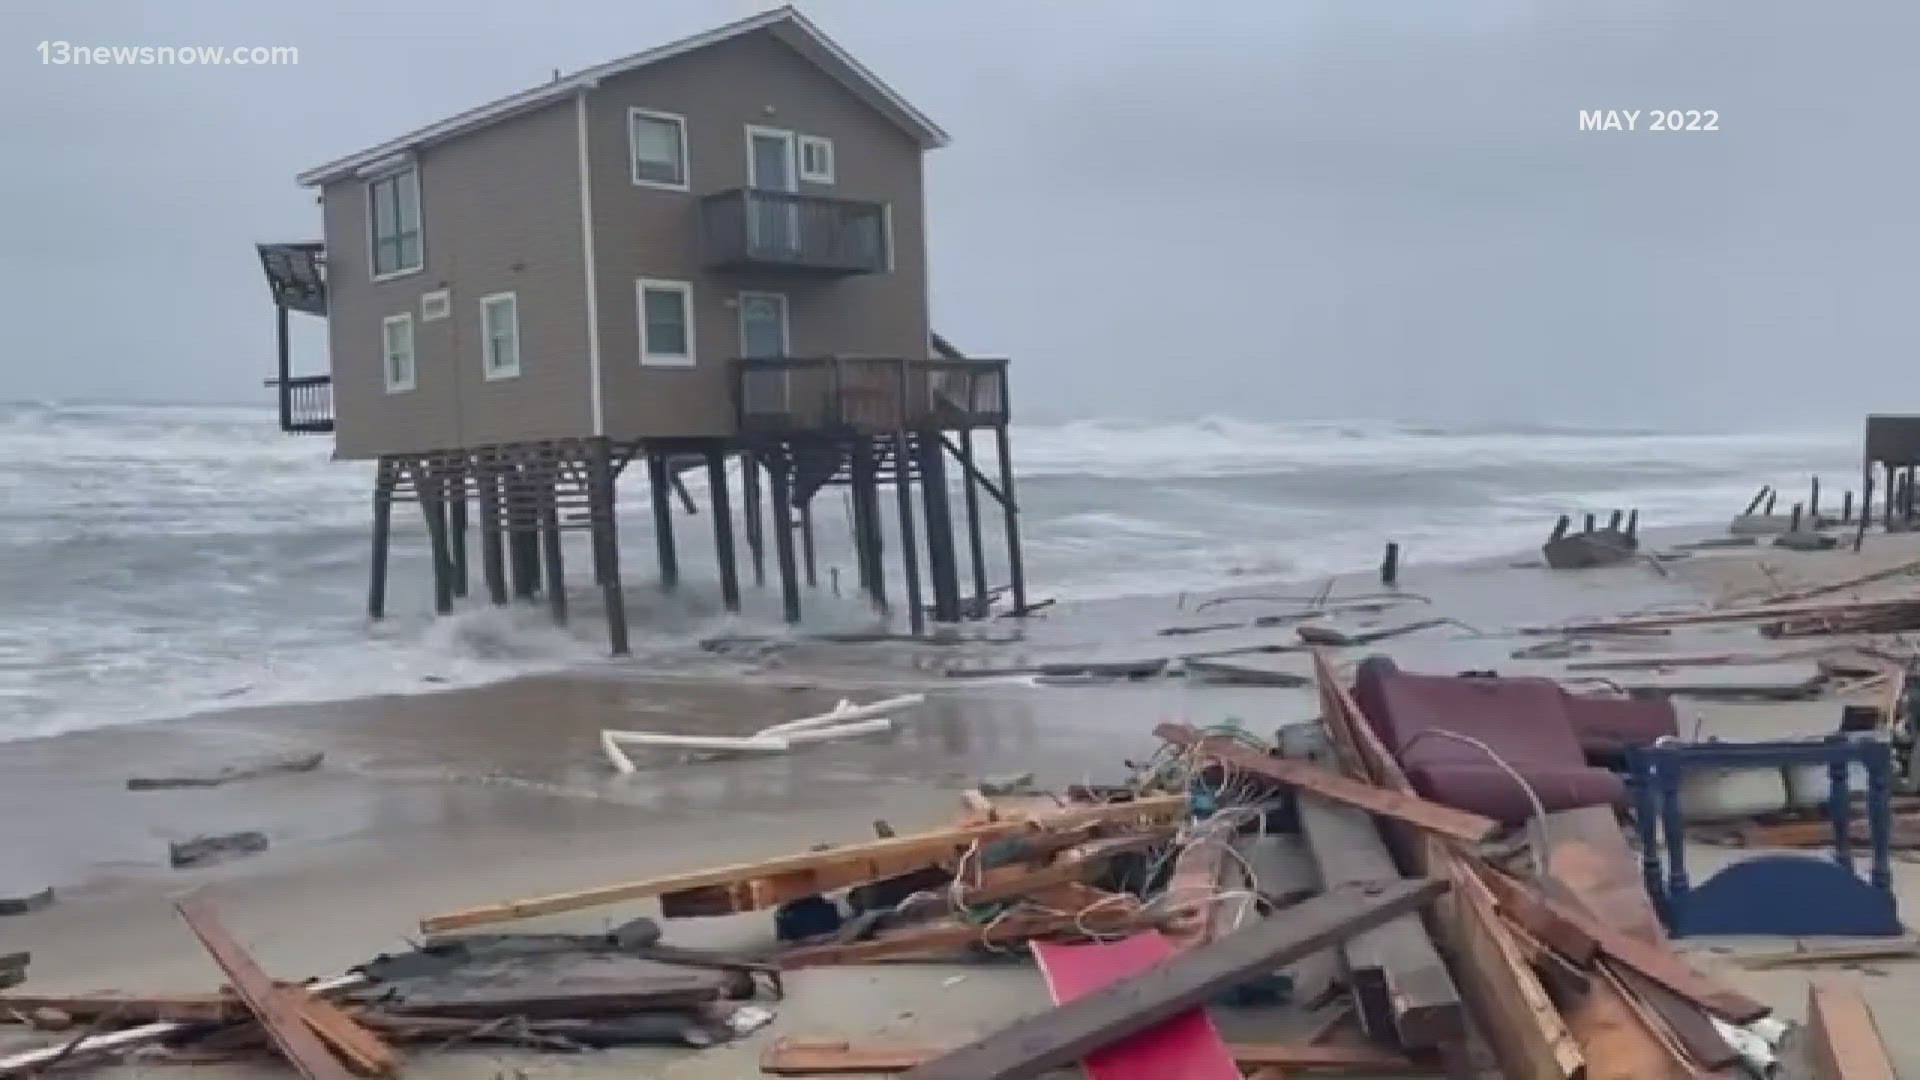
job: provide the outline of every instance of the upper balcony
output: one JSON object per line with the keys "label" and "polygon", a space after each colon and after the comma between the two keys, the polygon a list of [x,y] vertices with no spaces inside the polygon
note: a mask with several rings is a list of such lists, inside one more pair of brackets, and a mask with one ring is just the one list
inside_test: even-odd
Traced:
{"label": "upper balcony", "polygon": [[889,221],[885,204],[761,189],[735,189],[703,197],[701,206],[703,243],[708,266],[730,269],[777,269],[833,276],[887,272],[890,268]]}

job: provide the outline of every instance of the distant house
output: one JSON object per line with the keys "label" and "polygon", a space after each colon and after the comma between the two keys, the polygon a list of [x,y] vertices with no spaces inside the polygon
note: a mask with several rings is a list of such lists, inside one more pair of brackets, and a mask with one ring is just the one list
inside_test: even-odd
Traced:
{"label": "distant house", "polygon": [[[477,505],[489,595],[506,603],[506,536],[519,595],[546,590],[564,618],[558,529],[593,528],[597,579],[616,600],[618,551],[611,524],[618,475],[630,460],[648,461],[665,587],[676,585],[670,492],[680,469],[706,462],[719,488],[723,592],[736,604],[724,465],[741,455],[749,545],[760,565],[763,515],[757,484],[764,469],[780,523],[827,482],[854,485],[862,583],[885,604],[875,483],[944,475],[943,456],[961,457],[971,515],[977,479],[1010,508],[1010,471],[996,487],[971,464],[971,430],[992,427],[1004,447],[1008,407],[1005,362],[963,358],[935,338],[929,320],[922,157],[948,135],[793,9],[782,8],[527,89],[301,173],[298,182],[321,191],[323,242],[260,245],[279,311],[281,421],[287,430],[334,433],[337,457],[379,460],[373,614],[384,609],[385,506],[397,497],[422,502],[434,539],[441,609],[465,591],[467,511]],[[945,485],[922,484],[936,619],[985,604],[985,580],[976,578],[974,606],[960,602]],[[328,319],[329,373],[295,377],[285,330],[289,309]],[[919,623],[917,552],[910,519],[902,523],[910,614]],[[799,617],[790,528],[777,528],[790,618]]]}

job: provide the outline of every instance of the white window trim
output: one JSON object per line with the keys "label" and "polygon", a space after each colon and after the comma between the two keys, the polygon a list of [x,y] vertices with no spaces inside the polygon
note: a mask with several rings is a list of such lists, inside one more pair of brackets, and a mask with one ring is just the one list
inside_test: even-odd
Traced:
{"label": "white window trim", "polygon": [[745,322],[746,306],[745,301],[751,298],[778,298],[781,315],[781,356],[791,356],[790,317],[790,303],[786,293],[767,290],[743,290],[736,295],[736,324],[739,336],[739,355],[746,356],[746,327]]}
{"label": "white window trim", "polygon": [[[480,344],[483,378],[488,381],[493,381],[519,377],[522,372],[521,331],[518,315],[517,294],[511,290],[482,296],[479,301]],[[503,300],[511,300],[514,317],[512,325],[513,333],[513,365],[509,368],[497,368],[492,364],[489,350],[491,339],[487,318],[488,308]]]}
{"label": "white window trim", "polygon": [[[834,143],[830,138],[813,135],[799,135],[797,141],[797,166],[800,181],[832,186],[836,181],[836,164]],[[825,165],[824,170],[809,172],[806,167],[809,148],[819,150]]]}
{"label": "white window trim", "polygon": [[[426,265],[425,250],[426,235],[424,213],[424,193],[417,161],[408,160],[405,164],[367,177],[364,182],[365,186],[364,208],[367,216],[366,227],[370,280],[377,283],[401,278],[423,271]],[[419,221],[419,260],[416,265],[383,273],[377,272],[377,252],[376,219],[373,202],[373,192],[375,184],[391,179],[409,171],[415,174],[416,210]]]}
{"label": "white window trim", "polygon": [[797,190],[799,182],[799,171],[798,146],[795,134],[792,130],[749,124],[745,126],[745,140],[744,147],[747,163],[748,187],[759,188],[753,145],[755,135],[779,138],[785,141],[788,147],[787,159],[789,175],[787,188],[770,190]]}
{"label": "white window trim", "polygon": [[[420,322],[438,321],[451,316],[452,308],[450,290],[443,288],[422,294],[420,302],[421,309]],[[437,309],[438,314],[431,313]]]}
{"label": "white window trim", "polygon": [[[630,180],[634,186],[675,191],[690,191],[691,163],[688,142],[688,126],[686,118],[682,115],[638,107],[629,107],[627,128]],[[675,122],[679,135],[680,162],[682,175],[681,183],[675,184],[645,179],[638,175],[639,162],[635,151],[633,137],[633,121],[638,117]]]}
{"label": "white window trim", "polygon": [[[406,312],[383,318],[381,337],[381,361],[384,381],[387,393],[394,394],[411,391],[417,388],[418,368],[417,339],[412,312]],[[404,324],[407,328],[407,379],[403,381],[394,380],[389,336],[389,327]]]}
{"label": "white window trim", "polygon": [[[636,280],[635,296],[640,365],[652,367],[674,367],[689,368],[697,365],[696,327],[697,321],[693,287],[689,281],[641,278]],[[651,353],[647,340],[646,292],[650,290],[677,292],[682,296],[686,322],[686,356]]]}

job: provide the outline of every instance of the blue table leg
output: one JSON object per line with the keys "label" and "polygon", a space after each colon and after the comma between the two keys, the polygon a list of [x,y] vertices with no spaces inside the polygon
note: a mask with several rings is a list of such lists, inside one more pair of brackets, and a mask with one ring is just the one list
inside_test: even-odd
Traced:
{"label": "blue table leg", "polygon": [[1892,824],[1890,792],[1890,749],[1887,744],[1876,741],[1860,748],[1868,775],[1868,811],[1871,846],[1870,882],[1877,889],[1891,892],[1890,860]]}
{"label": "blue table leg", "polygon": [[1840,867],[1851,873],[1853,869],[1851,846],[1851,801],[1848,789],[1849,759],[1845,752],[1845,747],[1834,740],[1829,740],[1827,769],[1829,781],[1829,795],[1828,806],[1833,828],[1834,860]]}

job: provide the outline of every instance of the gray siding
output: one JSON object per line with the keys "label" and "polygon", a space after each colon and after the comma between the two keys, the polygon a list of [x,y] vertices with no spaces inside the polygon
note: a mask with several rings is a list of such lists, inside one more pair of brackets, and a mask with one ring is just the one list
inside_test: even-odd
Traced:
{"label": "gray siding", "polygon": [[[791,352],[801,356],[833,354],[926,357],[928,324],[923,216],[922,151],[913,139],[770,33],[760,31],[605,82],[589,96],[591,171],[606,433],[615,437],[725,435],[735,431],[730,366],[740,347],[735,295],[742,290],[784,292],[788,298]],[[803,183],[803,191],[890,203],[894,238],[894,272],[833,280],[772,278],[702,268],[699,197],[747,185],[747,128],[750,124],[831,138],[835,145],[836,183],[829,187]],[[639,362],[638,308],[635,283],[640,277],[689,281],[694,291],[696,361],[693,368],[643,367]],[[633,106],[685,116],[692,191],[682,192],[635,186],[630,177],[626,116]]]}
{"label": "gray siding", "polygon": [[[347,458],[592,434],[575,103],[569,100],[426,149],[418,156],[425,255],[422,271],[376,283],[370,277],[366,182],[347,179],[323,190],[330,301],[329,328],[337,423],[337,456]],[[482,372],[479,298],[508,290],[518,295],[522,376],[488,382]],[[415,390],[389,395],[383,379],[381,319],[410,310],[414,315],[418,376]],[[421,295],[444,288],[451,293],[452,314],[434,322],[420,321]]]}

